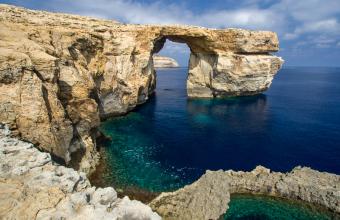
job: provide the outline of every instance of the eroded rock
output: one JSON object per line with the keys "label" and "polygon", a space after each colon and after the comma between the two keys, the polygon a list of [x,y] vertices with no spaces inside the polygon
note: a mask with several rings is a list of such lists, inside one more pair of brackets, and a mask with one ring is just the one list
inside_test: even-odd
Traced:
{"label": "eroded rock", "polygon": [[241,171],[237,172],[231,170],[225,171],[208,171],[198,180],[192,184],[185,187],[174,192],[163,193],[150,203],[151,208],[156,211],[165,219],[197,219],[201,220],[208,219],[218,219],[221,215],[227,211],[231,193],[246,193],[267,195],[290,199],[301,200],[314,204],[323,206],[335,212],[340,213],[340,176],[324,172],[320,172],[306,167],[297,167],[288,173],[272,172],[268,169],[258,165],[252,172],[245,172]]}
{"label": "eroded rock", "polygon": [[127,196],[121,199],[117,197],[116,191],[111,187],[103,188],[96,188],[91,186],[84,173],[73,170],[57,164],[52,161],[50,154],[41,152],[31,144],[11,137],[8,128],[0,124],[0,219],[77,219],[81,220],[86,219],[92,220],[99,219],[116,219],[155,220],[161,219],[158,214],[152,211],[150,207],[138,201],[130,200]]}

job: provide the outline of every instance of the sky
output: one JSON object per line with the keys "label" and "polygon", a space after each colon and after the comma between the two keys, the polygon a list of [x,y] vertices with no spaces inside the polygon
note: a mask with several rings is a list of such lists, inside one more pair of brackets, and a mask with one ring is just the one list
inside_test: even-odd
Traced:
{"label": "sky", "polygon": [[[216,28],[244,28],[254,30],[268,30],[277,32],[280,42],[280,50],[276,55],[283,57],[286,66],[340,66],[340,0],[215,0],[117,0],[11,0],[0,0],[0,3],[11,4],[33,9],[70,13],[117,20],[123,23],[146,24],[185,24]],[[185,44],[167,42],[165,46],[160,53],[175,58],[182,65],[186,67],[190,51]]]}

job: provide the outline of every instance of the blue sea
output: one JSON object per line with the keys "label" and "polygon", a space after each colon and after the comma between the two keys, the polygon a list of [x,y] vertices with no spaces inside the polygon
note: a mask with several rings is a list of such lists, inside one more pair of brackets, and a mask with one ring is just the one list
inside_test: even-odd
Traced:
{"label": "blue sea", "polygon": [[106,169],[97,178],[122,190],[130,187],[152,192],[156,192],[174,190],[196,180],[207,170],[227,169],[250,171],[258,165],[264,166],[272,170],[284,172],[289,171],[296,166],[307,166],[317,170],[340,174],[340,68],[318,68],[288,67],[279,71],[274,80],[270,89],[262,94],[254,96],[217,99],[188,99],[186,92],[187,68],[164,69],[157,71],[157,86],[156,93],[147,102],[125,116],[110,119],[102,123],[101,130],[112,139],[104,143],[103,154]]}

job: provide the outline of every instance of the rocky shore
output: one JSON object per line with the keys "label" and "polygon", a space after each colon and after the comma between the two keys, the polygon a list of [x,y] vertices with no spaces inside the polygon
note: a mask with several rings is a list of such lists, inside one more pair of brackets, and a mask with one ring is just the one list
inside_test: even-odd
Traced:
{"label": "rocky shore", "polygon": [[340,176],[324,172],[320,172],[306,167],[297,167],[288,173],[272,172],[268,169],[259,165],[252,172],[234,171],[230,170],[226,171],[208,171],[197,181],[175,192],[163,193],[155,199],[149,204],[153,210],[157,211],[164,219],[217,219],[227,211],[231,193],[245,193],[267,195],[296,200],[300,200],[325,207],[332,211],[340,214]]}
{"label": "rocky shore", "polygon": [[6,126],[0,124],[0,219],[98,219],[124,219],[128,220],[135,219],[145,220],[150,219],[154,220],[161,219],[158,214],[152,211],[151,208],[135,200],[131,200],[127,197],[122,198],[118,198],[116,192],[112,187],[102,188],[92,187],[85,174],[57,164],[51,160],[50,154],[41,152],[30,143],[24,142],[10,136],[10,132]]}
{"label": "rocky shore", "polygon": [[[0,126],[0,219],[161,219],[157,212],[166,219],[216,219],[227,210],[230,193],[255,193],[278,196],[291,199],[297,199],[324,206],[335,212],[340,212],[340,179],[338,175],[323,173],[306,168],[296,168],[288,174],[272,172],[259,166],[253,172],[209,171],[196,182],[175,192],[162,194],[150,203],[151,207],[127,197],[119,198],[113,188],[93,188],[85,176],[94,170],[99,159],[96,140],[101,135],[97,128],[102,120],[113,116],[125,114],[146,101],[154,91],[156,85],[153,55],[161,50],[166,40],[186,43],[191,49],[187,83],[187,92],[189,97],[214,97],[258,94],[268,89],[275,75],[283,63],[282,58],[270,54],[279,50],[279,42],[275,33],[267,31],[251,31],[239,29],[225,29],[221,30],[187,26],[124,25],[117,22],[72,15],[35,11],[7,5],[0,5],[0,122],[5,124]],[[51,160],[51,155],[58,161],[72,168],[67,168]]]}
{"label": "rocky shore", "polygon": [[154,67],[157,68],[174,68],[179,67],[179,65],[175,59],[168,57],[166,57],[158,55],[153,55],[153,59]]}
{"label": "rocky shore", "polygon": [[196,182],[174,192],[163,193],[152,201],[148,206],[136,200],[131,200],[127,197],[118,198],[116,192],[112,187],[98,188],[92,186],[84,173],[59,165],[52,161],[50,154],[39,151],[30,143],[11,137],[8,127],[0,125],[0,219],[7,219],[144,219],[168,219],[218,219],[228,208],[231,193],[246,193],[268,195],[303,201],[323,206],[336,213],[340,213],[340,176],[323,172],[319,172],[305,167],[297,167],[288,173],[270,172],[270,170],[260,166],[250,172],[220,171],[208,171]]}

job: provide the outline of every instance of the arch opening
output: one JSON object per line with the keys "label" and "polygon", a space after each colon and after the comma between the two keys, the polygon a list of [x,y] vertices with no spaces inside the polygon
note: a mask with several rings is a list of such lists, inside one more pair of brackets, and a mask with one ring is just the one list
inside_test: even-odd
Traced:
{"label": "arch opening", "polygon": [[[173,58],[178,61],[180,66],[187,69],[186,71],[187,75],[186,82],[186,89],[188,97],[195,97],[208,98],[215,97],[215,93],[213,91],[211,87],[211,79],[213,75],[214,68],[217,58],[217,56],[214,51],[209,49],[209,48],[206,44],[205,39],[201,37],[186,36],[172,35],[166,35],[168,36],[163,36],[155,40],[153,49],[151,52],[151,58],[155,55],[164,55]],[[157,70],[155,70],[154,63],[152,63],[152,67],[156,74]]]}
{"label": "arch opening", "polygon": [[173,94],[172,92],[168,93],[175,90],[177,92],[181,91],[181,94],[186,93],[186,83],[188,76],[188,72],[189,60],[191,51],[188,45],[184,42],[173,41],[168,39],[164,37],[155,43],[155,48],[152,53],[153,61],[152,65],[155,72],[155,77],[156,86],[155,90],[157,95],[158,92]]}

